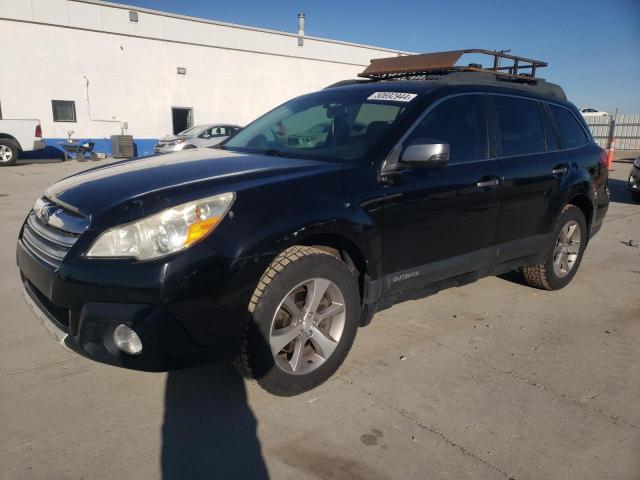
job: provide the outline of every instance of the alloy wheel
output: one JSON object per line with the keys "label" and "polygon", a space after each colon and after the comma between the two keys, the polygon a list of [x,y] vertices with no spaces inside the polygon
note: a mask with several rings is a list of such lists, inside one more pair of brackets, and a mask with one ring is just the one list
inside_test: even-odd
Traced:
{"label": "alloy wheel", "polygon": [[269,343],[276,365],[287,373],[294,374],[306,374],[318,368],[333,354],[343,334],[345,323],[345,313],[344,297],[337,285],[327,279],[313,278],[296,286],[283,298],[275,312],[271,325]]}
{"label": "alloy wheel", "polygon": [[11,161],[13,157],[13,152],[11,148],[9,146],[0,144],[0,163],[5,163]]}
{"label": "alloy wheel", "polygon": [[575,221],[571,220],[562,227],[555,245],[553,261],[553,267],[555,275],[560,278],[564,277],[570,273],[574,267],[577,260],[580,249],[581,233],[579,224]]}

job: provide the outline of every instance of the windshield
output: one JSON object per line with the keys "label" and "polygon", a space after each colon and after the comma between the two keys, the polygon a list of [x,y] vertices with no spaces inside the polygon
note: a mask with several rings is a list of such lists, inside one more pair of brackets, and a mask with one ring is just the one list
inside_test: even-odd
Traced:
{"label": "windshield", "polygon": [[203,132],[205,130],[211,126],[205,125],[202,125],[198,126],[192,127],[179,133],[178,135],[191,136],[196,136]]}
{"label": "windshield", "polygon": [[228,150],[305,158],[348,161],[356,161],[362,159],[373,145],[387,134],[394,125],[402,119],[417,101],[417,95],[393,92],[376,92],[357,90],[335,90],[331,89],[294,99],[273,110],[249,125],[225,143],[223,147]]}

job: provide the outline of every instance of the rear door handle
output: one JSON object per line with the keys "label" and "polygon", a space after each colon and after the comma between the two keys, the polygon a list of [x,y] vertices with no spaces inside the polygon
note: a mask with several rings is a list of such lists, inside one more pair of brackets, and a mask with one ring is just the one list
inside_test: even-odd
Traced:
{"label": "rear door handle", "polygon": [[557,176],[561,176],[565,175],[568,171],[568,167],[564,166],[560,167],[557,167],[552,170],[553,175]]}
{"label": "rear door handle", "polygon": [[482,188],[487,188],[494,187],[499,185],[500,181],[499,179],[490,179],[492,180],[481,181],[477,182],[477,187]]}

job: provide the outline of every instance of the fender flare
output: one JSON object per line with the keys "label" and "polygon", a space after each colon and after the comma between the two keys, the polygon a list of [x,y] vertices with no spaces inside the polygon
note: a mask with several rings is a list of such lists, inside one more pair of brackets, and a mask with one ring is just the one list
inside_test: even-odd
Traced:
{"label": "fender flare", "polygon": [[[277,218],[262,224],[247,241],[237,247],[232,256],[237,259],[266,255],[273,257],[293,245],[322,245],[345,250],[353,259],[361,273],[377,278],[381,270],[381,234],[369,215],[361,208],[337,201],[325,202],[310,203],[292,208],[280,213]],[[300,212],[304,212],[304,218],[300,217]]]}

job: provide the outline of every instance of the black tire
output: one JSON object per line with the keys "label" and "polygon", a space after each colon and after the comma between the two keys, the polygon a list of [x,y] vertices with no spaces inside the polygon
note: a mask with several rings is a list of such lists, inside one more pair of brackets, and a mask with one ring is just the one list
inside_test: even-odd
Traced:
{"label": "black tire", "polygon": [[[359,322],[360,302],[359,288],[357,280],[347,265],[337,257],[317,248],[302,246],[293,246],[279,254],[262,276],[249,304],[249,320],[246,326],[240,353],[235,363],[240,373],[247,377],[256,379],[260,386],[274,395],[285,396],[296,395],[311,389],[326,381],[339,367],[346,357],[354,341]],[[298,374],[287,372],[276,363],[269,344],[270,333],[275,313],[283,300],[294,287],[313,278],[322,278],[330,281],[339,289],[344,299],[344,326],[340,337],[334,350],[323,363],[308,373]]]}
{"label": "black tire", "polygon": [[631,191],[630,190],[630,194],[633,201],[637,203],[640,203],[640,193]]}
{"label": "black tire", "polygon": [[4,157],[0,158],[0,166],[10,166],[15,164],[19,157],[19,150],[13,142],[5,140],[0,140],[0,145],[4,151],[9,153],[11,157],[7,160],[4,160]]}
{"label": "black tire", "polygon": [[[573,205],[566,205],[563,209],[558,218],[554,227],[550,242],[544,254],[544,263],[537,265],[522,267],[521,271],[527,284],[533,287],[546,290],[557,290],[566,286],[572,279],[578,271],[586,245],[588,239],[587,232],[587,226],[584,214],[579,208]],[[554,269],[554,262],[556,246],[562,229],[570,222],[575,221],[579,226],[580,230],[580,241],[577,256],[570,271],[564,276],[558,276]]]}
{"label": "black tire", "polygon": [[188,145],[187,144],[184,148],[183,146],[183,150],[189,149],[193,149],[198,148],[194,145],[190,145],[192,144]]}

